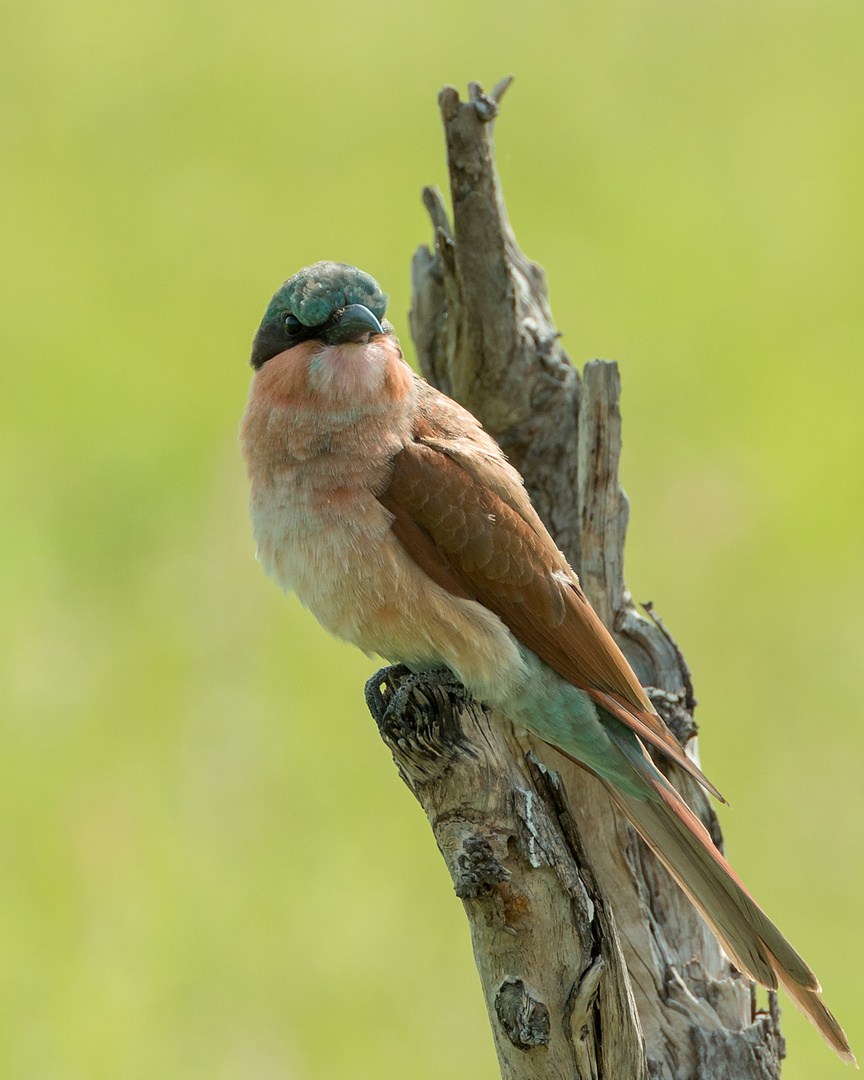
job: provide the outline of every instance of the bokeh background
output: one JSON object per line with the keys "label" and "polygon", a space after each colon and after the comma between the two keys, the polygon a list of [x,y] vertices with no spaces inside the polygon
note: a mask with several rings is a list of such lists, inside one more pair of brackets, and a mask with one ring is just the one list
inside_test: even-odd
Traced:
{"label": "bokeh background", "polygon": [[[860,689],[864,648],[864,201],[863,8],[857,0],[532,2],[206,2],[202,0],[36,0],[4,10],[0,39],[2,436],[0,810],[0,1075],[15,1080],[314,1080],[496,1077],[496,1067],[460,905],[418,807],[399,781],[364,708],[361,685],[376,663],[333,641],[254,562],[235,432],[248,384],[248,344],[270,294],[288,273],[321,257],[356,262],[392,293],[391,317],[407,340],[410,253],[430,232],[419,199],[423,183],[447,184],[436,97],[440,85],[516,74],[495,135],[511,216],[523,249],[547,268],[554,310],[573,359],[617,358],[624,382],[624,482],[633,504],[626,574],[638,600],[654,600],[695,670],[704,767],[735,806],[721,815],[734,865],[814,967],[860,1055],[864,1051],[861,922],[864,911],[864,705]],[[789,1080],[850,1076],[785,1000]]]}

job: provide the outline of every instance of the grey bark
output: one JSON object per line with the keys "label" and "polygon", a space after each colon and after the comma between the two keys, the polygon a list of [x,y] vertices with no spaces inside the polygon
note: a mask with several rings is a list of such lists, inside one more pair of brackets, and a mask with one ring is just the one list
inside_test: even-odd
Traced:
{"label": "grey bark", "polygon": [[369,705],[406,783],[424,807],[469,920],[473,945],[502,1074],[505,1080],[647,1079],[641,1034],[612,915],[586,855],[560,779],[519,746],[511,724],[451,686],[392,667],[369,681]]}
{"label": "grey bark", "polygon": [[[661,1078],[665,1080],[767,1080],[778,1077],[784,1051],[775,996],[761,1012],[751,985],[733,969],[700,916],[652,853],[639,840],[595,779],[504,720],[435,693],[449,720],[443,726],[433,703],[405,714],[423,717],[395,740],[382,728],[403,775],[425,809],[466,908],[502,1072],[505,1077]],[[638,612],[624,583],[623,558],[629,507],[618,481],[621,434],[619,371],[614,363],[591,360],[580,377],[562,348],[549,305],[544,272],[520,251],[508,220],[494,161],[492,133],[502,94],[510,83],[506,79],[488,95],[473,83],[466,103],[451,86],[440,91],[439,102],[445,132],[452,199],[452,227],[437,189],[423,191],[435,234],[434,250],[420,246],[412,264],[413,303],[410,324],[423,374],[477,415],[521,472],[540,515],[581,579],[585,591],[682,745],[697,759],[692,680],[682,653],[650,605],[647,617]],[[657,761],[723,847],[716,815],[702,789],[676,766]],[[482,867],[480,892],[465,894],[464,866],[474,866],[475,852]],[[413,683],[405,688],[409,696],[424,692]]]}

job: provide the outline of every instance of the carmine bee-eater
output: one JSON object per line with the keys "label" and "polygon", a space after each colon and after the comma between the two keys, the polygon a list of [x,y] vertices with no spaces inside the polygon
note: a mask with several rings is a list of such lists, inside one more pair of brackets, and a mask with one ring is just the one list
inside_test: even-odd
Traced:
{"label": "carmine bee-eater", "polygon": [[576,576],[533,509],[520,476],[473,416],[412,372],[384,315],[388,301],[374,278],[347,264],[322,262],[295,273],[273,296],[254,339],[251,364],[255,371],[240,432],[251,483],[251,512],[259,560],[284,589],[293,590],[330,633],[418,672],[447,668],[476,696],[595,774],[706,919],[730,958],[743,973],[769,989],[781,985],[844,1061],[855,1062],[845,1034],[821,1000],[817,977],[750,896],[684,800],[651,761],[645,743],[661,751],[718,794],[682,749],[655,710],[622,653],[587,601]]}

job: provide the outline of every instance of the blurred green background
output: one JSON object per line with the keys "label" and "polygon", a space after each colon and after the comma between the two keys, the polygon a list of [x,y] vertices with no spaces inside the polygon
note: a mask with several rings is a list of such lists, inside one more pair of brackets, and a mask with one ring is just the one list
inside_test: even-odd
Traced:
{"label": "blurred green background", "polygon": [[[693,4],[684,0],[413,5],[391,0],[213,4],[198,0],[40,0],[4,10],[0,64],[2,148],[2,506],[2,712],[0,727],[0,1075],[15,1080],[297,1080],[496,1077],[497,1072],[462,912],[419,809],[401,784],[364,708],[361,685],[375,663],[331,639],[255,565],[235,435],[247,388],[249,342],[271,292],[294,269],[323,257],[358,263],[392,294],[391,318],[407,340],[410,253],[430,232],[419,198],[423,183],[447,184],[435,94],[443,83],[516,75],[495,136],[511,216],[523,249],[547,268],[555,314],[576,363],[599,355],[620,360],[624,387],[624,483],[633,503],[627,577],[638,600],[653,599],[695,669],[704,766],[735,807],[722,816],[734,865],[814,967],[860,1055],[864,1050],[861,917],[864,906],[862,659],[864,652],[864,105],[864,10],[858,0]],[[807,1023],[784,1001],[788,1080],[848,1076]]]}

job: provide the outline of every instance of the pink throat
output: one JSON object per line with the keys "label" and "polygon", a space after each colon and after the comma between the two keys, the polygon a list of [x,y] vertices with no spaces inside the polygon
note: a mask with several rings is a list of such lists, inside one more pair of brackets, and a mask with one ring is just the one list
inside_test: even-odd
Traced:
{"label": "pink throat", "polygon": [[309,389],[333,401],[349,401],[356,404],[378,397],[383,389],[391,359],[389,343],[379,338],[366,344],[320,345],[310,358],[308,370],[308,383]]}

